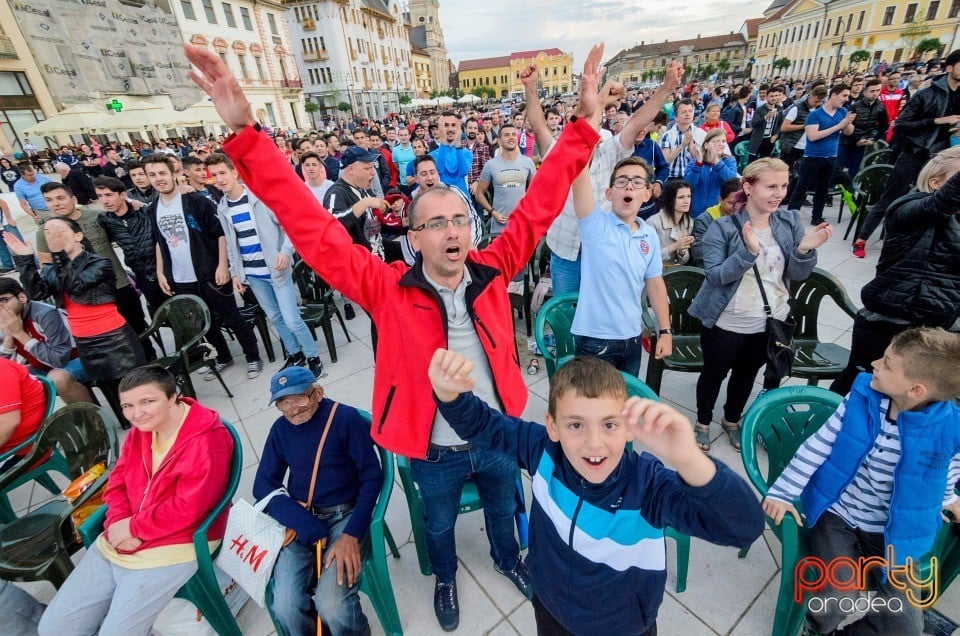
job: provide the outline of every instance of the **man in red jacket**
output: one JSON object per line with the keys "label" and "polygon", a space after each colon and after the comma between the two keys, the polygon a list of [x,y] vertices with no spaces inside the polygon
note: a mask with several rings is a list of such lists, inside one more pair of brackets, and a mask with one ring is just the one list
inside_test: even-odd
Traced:
{"label": "man in red jacket", "polygon": [[[483,500],[487,532],[497,570],[512,580],[526,596],[532,592],[513,532],[516,464],[466,444],[437,413],[426,371],[435,348],[457,349],[479,368],[477,393],[509,415],[520,415],[528,394],[520,371],[506,285],[525,265],[564,203],[572,181],[585,167],[599,136],[588,121],[598,106],[598,66],[602,57],[602,45],[593,48],[585,64],[577,116],[565,129],[511,217],[511,223],[498,240],[482,251],[471,251],[469,212],[459,195],[443,186],[418,196],[410,209],[410,241],[420,255],[412,268],[401,262],[387,264],[353,243],[345,229],[315,199],[285,165],[276,148],[256,124],[239,84],[219,57],[205,49],[185,45],[186,55],[199,70],[191,78],[210,95],[224,122],[236,133],[224,145],[249,188],[276,213],[301,256],[327,281],[369,312],[379,333],[373,401],[373,440],[389,450],[412,457],[411,469],[424,501],[428,549],[436,580],[434,605],[441,627],[449,632],[458,626],[459,614],[455,578],[457,564],[454,531],[461,488],[468,474],[473,476]],[[527,76],[536,70],[530,66],[521,74]]]}

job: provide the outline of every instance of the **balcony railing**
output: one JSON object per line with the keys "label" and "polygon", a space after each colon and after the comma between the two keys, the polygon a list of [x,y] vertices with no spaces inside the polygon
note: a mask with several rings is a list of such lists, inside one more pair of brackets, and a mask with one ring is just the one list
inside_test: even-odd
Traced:
{"label": "balcony railing", "polygon": [[302,88],[302,81],[298,79],[295,80],[291,79],[285,79],[280,81],[281,86],[284,88]]}

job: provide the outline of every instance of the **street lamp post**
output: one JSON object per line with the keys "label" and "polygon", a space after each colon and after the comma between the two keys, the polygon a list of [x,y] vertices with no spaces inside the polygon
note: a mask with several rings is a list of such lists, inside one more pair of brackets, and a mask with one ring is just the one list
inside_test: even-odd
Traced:
{"label": "street lamp post", "polygon": [[834,73],[833,72],[834,78],[839,72],[842,56],[842,50],[846,43],[843,39],[838,44],[837,60],[836,63]]}

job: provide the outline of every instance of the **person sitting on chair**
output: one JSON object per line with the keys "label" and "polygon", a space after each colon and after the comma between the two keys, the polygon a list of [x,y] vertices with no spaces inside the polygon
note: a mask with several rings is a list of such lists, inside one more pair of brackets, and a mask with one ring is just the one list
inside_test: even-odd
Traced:
{"label": "person sitting on chair", "polygon": [[[270,500],[265,512],[297,534],[281,551],[274,568],[274,591],[271,609],[277,621],[288,634],[316,634],[317,612],[332,636],[344,636],[369,633],[369,624],[361,609],[356,586],[361,566],[361,543],[365,538],[381,488],[382,472],[369,431],[369,425],[354,408],[336,403],[327,397],[308,368],[293,366],[280,371],[271,378],[271,400],[282,413],[269,432],[253,486],[253,494],[258,500],[284,486],[284,475],[289,473],[284,492]],[[323,572],[316,572],[316,550],[325,548]]]}
{"label": "person sitting on chair", "polygon": [[[105,488],[104,500],[108,508],[103,533],[95,540],[57,594],[39,622],[40,635],[103,634],[147,635],[156,617],[198,569],[193,535],[223,496],[229,480],[234,442],[218,413],[186,397],[178,397],[175,376],[157,365],[139,367],[126,374],[118,385],[123,414],[134,426],[128,434]],[[211,549],[223,538],[229,509],[225,509],[206,532]]]}
{"label": "person sitting on chair", "polygon": [[[34,435],[42,422],[46,408],[46,398],[44,388],[40,381],[30,375],[26,367],[5,358],[0,358],[0,453],[4,453],[16,447]],[[5,462],[0,461],[0,472],[8,466]],[[12,464],[17,462],[19,458],[15,456],[8,461]],[[30,449],[19,451],[24,454]]]}

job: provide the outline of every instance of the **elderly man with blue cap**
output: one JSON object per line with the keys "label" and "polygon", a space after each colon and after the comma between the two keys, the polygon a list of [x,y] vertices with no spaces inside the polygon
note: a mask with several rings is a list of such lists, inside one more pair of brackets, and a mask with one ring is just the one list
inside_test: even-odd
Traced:
{"label": "elderly man with blue cap", "polygon": [[[294,366],[282,370],[271,378],[271,400],[281,413],[269,432],[253,486],[253,496],[259,500],[277,489],[285,488],[285,492],[273,497],[265,510],[269,515],[297,534],[282,550],[274,567],[274,594],[271,610],[287,634],[316,634],[317,614],[333,636],[351,636],[371,633],[369,624],[361,609],[357,586],[361,565],[361,549],[381,487],[382,471],[369,431],[369,425],[357,410],[327,398],[311,372],[307,368]],[[317,543],[325,547],[322,571],[317,573]],[[289,469],[286,485],[282,480]]]}

